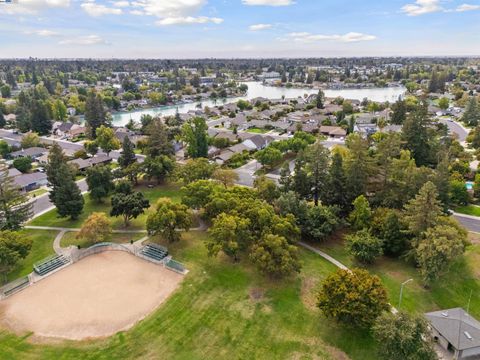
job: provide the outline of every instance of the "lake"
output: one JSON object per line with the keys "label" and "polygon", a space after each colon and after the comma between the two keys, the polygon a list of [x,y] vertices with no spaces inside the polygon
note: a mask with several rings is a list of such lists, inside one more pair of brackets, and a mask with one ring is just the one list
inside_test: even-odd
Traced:
{"label": "lake", "polygon": [[[197,109],[199,104],[203,107],[207,106],[212,107],[221,104],[235,102],[241,99],[248,100],[258,97],[261,97],[270,99],[291,98],[303,97],[305,95],[316,94],[319,90],[311,89],[290,88],[266,86],[259,82],[246,82],[248,89],[246,96],[214,101],[212,100],[207,100],[200,103],[196,102],[176,105],[172,106],[165,106],[147,109],[143,109],[130,112],[124,112],[113,114],[113,124],[117,126],[125,125],[131,119],[138,122],[143,114],[155,116],[166,116],[173,115],[177,112],[182,113]],[[404,95],[407,90],[403,87],[389,87],[387,88],[344,89],[336,90],[324,90],[326,97],[342,97],[346,99],[359,100],[366,98],[373,101],[382,102],[388,101],[395,102],[399,97]]]}

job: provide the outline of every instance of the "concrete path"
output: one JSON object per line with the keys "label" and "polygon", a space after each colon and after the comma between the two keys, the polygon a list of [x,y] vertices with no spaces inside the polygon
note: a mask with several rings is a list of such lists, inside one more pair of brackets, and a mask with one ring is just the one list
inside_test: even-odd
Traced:
{"label": "concrete path", "polygon": [[348,267],[343,264],[329,255],[318,249],[314,247],[303,242],[299,242],[298,244],[307,249],[311,251],[316,253],[325,259],[339,268],[345,270],[349,270]]}

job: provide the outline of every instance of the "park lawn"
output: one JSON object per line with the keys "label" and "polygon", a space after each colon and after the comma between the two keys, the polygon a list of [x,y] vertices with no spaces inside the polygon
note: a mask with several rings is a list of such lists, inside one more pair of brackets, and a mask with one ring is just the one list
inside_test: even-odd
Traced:
{"label": "park lawn", "polygon": [[32,246],[31,250],[25,259],[20,260],[12,271],[9,272],[7,276],[8,281],[11,281],[23,276],[27,275],[33,271],[33,264],[49,256],[54,254],[53,245],[53,241],[58,233],[57,231],[35,230],[28,230],[26,229],[19,232],[23,235],[30,237],[32,240]]}
{"label": "park lawn", "polygon": [[269,132],[270,131],[272,130],[263,129],[255,127],[253,127],[246,130],[246,131],[250,133],[260,134],[264,134]]}
{"label": "park lawn", "polygon": [[480,217],[480,208],[479,206],[471,205],[466,205],[468,206],[464,206],[455,208],[455,210],[458,214],[459,213],[467,215],[476,216]]}
{"label": "park lawn", "polygon": [[[82,224],[92,212],[102,212],[108,215],[111,209],[110,198],[106,198],[101,204],[92,200],[87,193],[84,196],[85,201],[84,208],[78,219],[72,220],[69,218],[59,218],[56,208],[32,220],[28,225],[37,226],[60,227],[69,228],[80,228]],[[177,186],[169,185],[150,188],[146,186],[137,186],[134,191],[141,191],[150,202],[151,206],[144,214],[139,216],[137,219],[133,219],[127,229],[136,230],[144,229],[148,213],[153,207],[157,199],[161,197],[169,197],[175,202],[180,202],[181,198],[181,190]],[[126,229],[124,225],[123,217],[110,217],[113,229]]]}
{"label": "park lawn", "polygon": [[[66,232],[62,238],[61,243],[61,247],[67,247],[72,245],[76,246],[80,246],[82,248],[86,248],[95,244],[84,239],[77,239],[76,236],[78,232]],[[112,233],[110,237],[107,241],[109,242],[121,244],[130,243],[131,240],[136,241],[146,236],[146,233]]]}
{"label": "park lawn", "polygon": [[156,311],[131,330],[119,333],[107,339],[78,342],[63,342],[44,344],[29,342],[29,335],[19,337],[5,331],[0,331],[0,347],[5,358],[12,359],[139,359],[299,359],[340,359],[345,352],[350,360],[376,360],[376,347],[369,333],[345,328],[323,317],[315,305],[315,294],[321,281],[335,270],[334,266],[313,253],[300,249],[300,256],[304,266],[301,274],[285,280],[274,280],[261,275],[246,261],[235,264],[223,256],[216,258],[208,257],[204,243],[207,235],[203,232],[191,232],[183,235],[180,242],[168,245],[173,257],[185,264],[190,271],[176,292]]}
{"label": "park lawn", "polygon": [[449,271],[427,289],[422,285],[421,277],[414,265],[403,260],[383,257],[374,264],[367,266],[358,264],[347,252],[341,239],[337,238],[318,247],[344,264],[349,267],[362,267],[379,276],[384,284],[388,291],[391,304],[396,307],[398,306],[401,283],[411,278],[415,280],[405,285],[402,302],[402,309],[411,312],[423,313],[443,309],[467,306],[471,291],[473,292],[470,310],[473,315],[480,319],[480,304],[478,296],[480,292],[480,271],[478,267],[480,260],[480,245],[471,245],[467,247],[465,255],[456,261],[451,267]]}

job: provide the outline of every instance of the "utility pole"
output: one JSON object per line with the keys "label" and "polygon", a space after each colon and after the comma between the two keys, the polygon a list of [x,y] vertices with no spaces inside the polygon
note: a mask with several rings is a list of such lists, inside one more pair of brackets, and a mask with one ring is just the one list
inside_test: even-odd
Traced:
{"label": "utility pole", "polygon": [[399,311],[401,306],[403,294],[403,289],[406,284],[412,281],[413,281],[412,277],[411,279],[409,279],[402,283],[401,286],[399,300],[398,309]]}

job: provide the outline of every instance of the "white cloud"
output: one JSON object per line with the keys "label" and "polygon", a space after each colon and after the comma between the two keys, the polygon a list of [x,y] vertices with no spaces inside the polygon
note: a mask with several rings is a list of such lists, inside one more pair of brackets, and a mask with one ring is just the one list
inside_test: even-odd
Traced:
{"label": "white cloud", "polygon": [[91,16],[96,17],[106,15],[119,15],[123,13],[124,12],[120,9],[116,8],[110,8],[102,4],[98,4],[93,1],[89,1],[81,4],[81,7],[85,12]]}
{"label": "white cloud", "polygon": [[205,6],[208,0],[137,0],[130,3],[135,9],[129,12],[134,15],[148,15],[158,17],[156,24],[160,26],[197,24],[205,24],[209,23],[218,24],[222,23],[223,19],[217,17],[197,16],[198,12]]}
{"label": "white cloud", "polygon": [[40,30],[40,29],[38,30],[33,30],[25,31],[25,34],[32,35],[37,35],[43,37],[50,37],[59,36],[60,34],[60,33],[53,31],[45,29]]}
{"label": "white cloud", "polygon": [[480,5],[467,4],[463,4],[459,6],[456,9],[457,12],[462,12],[473,11],[480,10]]}
{"label": "white cloud", "polygon": [[417,16],[430,13],[439,12],[444,10],[440,5],[440,0],[416,0],[415,4],[408,4],[402,7],[402,11],[409,16]]}
{"label": "white cloud", "polygon": [[243,5],[256,6],[286,6],[293,5],[295,2],[292,0],[242,0]]}
{"label": "white cloud", "polygon": [[81,36],[63,40],[58,43],[61,45],[92,45],[105,44],[109,44],[103,39],[97,35],[89,35],[85,36]]}
{"label": "white cloud", "polygon": [[18,2],[10,4],[1,4],[4,6],[0,6],[0,13],[5,13],[15,15],[29,15],[36,14],[44,10],[51,8],[65,8],[70,6],[71,0],[19,0]]}
{"label": "white cloud", "polygon": [[178,25],[202,24],[210,23],[219,24],[223,22],[223,19],[219,18],[213,18],[201,16],[199,17],[194,17],[188,16],[186,17],[171,17],[163,18],[157,21],[156,24],[161,26]]}
{"label": "white cloud", "polygon": [[351,32],[341,35],[336,34],[332,35],[317,34],[313,34],[306,32],[288,33],[288,37],[296,42],[309,43],[320,41],[331,41],[349,43],[353,42],[370,41],[375,40],[377,37],[373,35],[364,34],[355,32]]}
{"label": "white cloud", "polygon": [[272,24],[257,24],[249,26],[249,30],[252,31],[260,31],[270,29],[272,28]]}
{"label": "white cloud", "polygon": [[128,1],[111,1],[111,2],[114,7],[118,7],[123,8],[128,7],[130,6],[130,2]]}

